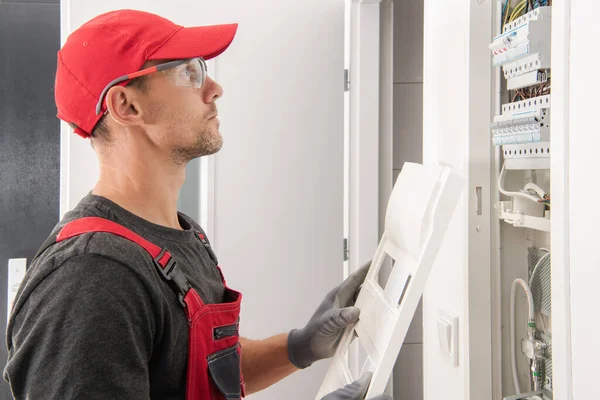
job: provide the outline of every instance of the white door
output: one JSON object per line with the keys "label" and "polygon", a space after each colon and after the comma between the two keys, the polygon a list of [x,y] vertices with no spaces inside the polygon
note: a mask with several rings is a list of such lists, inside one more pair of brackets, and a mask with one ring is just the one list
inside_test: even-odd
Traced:
{"label": "white door", "polygon": [[[491,112],[491,66],[488,44],[490,36],[492,2],[470,1],[443,2],[424,0],[424,84],[423,88],[424,116],[423,159],[425,163],[441,162],[450,164],[462,172],[467,182],[460,202],[430,275],[423,298],[424,400],[443,399],[492,399],[492,360],[490,235],[492,218],[490,172],[491,141],[489,137],[489,124]],[[458,366],[441,351],[437,325],[444,312],[458,317]]]}
{"label": "white door", "polygon": [[[345,275],[355,271],[373,258],[382,233],[384,216],[392,185],[392,94],[392,2],[388,0],[346,0],[346,18],[345,61],[349,80],[345,100],[345,234],[348,239],[348,260],[346,264]],[[365,356],[355,343],[349,351],[348,360],[351,372],[357,377]],[[382,274],[388,274],[391,266],[386,260]]]}
{"label": "white door", "polygon": [[[208,221],[213,223],[210,233],[229,285],[243,292],[241,331],[247,338],[258,339],[299,327],[307,321],[329,289],[341,282],[343,275],[343,184],[344,0],[288,2],[269,0],[246,1],[242,0],[213,1],[112,0],[96,3],[80,0],[63,1],[63,31],[65,35],[96,15],[117,8],[135,8],[157,13],[184,25],[240,22],[238,33],[230,48],[218,58],[209,72],[224,88],[224,97],[218,102],[224,143],[223,150],[204,164],[209,167],[208,177]],[[97,176],[94,157],[88,143],[68,133],[68,128],[64,127],[62,205],[63,212],[71,208],[92,186]],[[318,364],[253,397],[257,399],[314,399],[326,369],[326,362]]]}

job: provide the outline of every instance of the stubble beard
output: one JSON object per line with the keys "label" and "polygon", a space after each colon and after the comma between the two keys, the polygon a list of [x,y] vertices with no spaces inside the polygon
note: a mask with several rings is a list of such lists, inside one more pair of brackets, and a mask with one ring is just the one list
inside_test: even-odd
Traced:
{"label": "stubble beard", "polygon": [[184,165],[193,159],[214,154],[222,148],[223,144],[223,140],[217,125],[216,129],[204,126],[200,134],[197,135],[196,140],[194,144],[186,147],[180,147],[173,150],[172,155],[173,162],[177,165]]}

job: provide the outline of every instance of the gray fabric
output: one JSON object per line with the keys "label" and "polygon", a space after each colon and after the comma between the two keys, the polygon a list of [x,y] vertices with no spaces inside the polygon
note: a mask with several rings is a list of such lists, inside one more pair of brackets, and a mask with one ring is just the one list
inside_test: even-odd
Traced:
{"label": "gray fabric", "polygon": [[[171,287],[160,276],[146,251],[133,242],[109,233],[88,233],[53,245],[31,265],[17,295],[7,331],[8,361],[4,376],[10,383],[15,399],[184,399],[188,340],[188,326],[184,311]],[[194,221],[180,214],[183,231],[155,225],[130,213],[107,199],[89,194],[57,226],[51,235],[55,235],[66,222],[86,216],[95,216],[110,219],[130,229],[147,240],[170,251],[205,303],[216,303],[222,301],[224,290],[220,274],[193,230],[203,231]]]}
{"label": "gray fabric", "polygon": [[[373,374],[370,371],[361,376],[358,380],[323,397],[322,400],[362,400],[367,392]],[[371,400],[393,400],[392,397],[386,394],[382,394],[368,399]]]}
{"label": "gray fabric", "polygon": [[359,290],[368,272],[370,263],[351,275],[341,284],[330,291],[315,312],[304,328],[290,331],[288,338],[288,351],[290,361],[297,367],[301,369],[309,366],[316,361],[332,357],[334,355],[346,327],[357,322],[361,311],[354,304]]}

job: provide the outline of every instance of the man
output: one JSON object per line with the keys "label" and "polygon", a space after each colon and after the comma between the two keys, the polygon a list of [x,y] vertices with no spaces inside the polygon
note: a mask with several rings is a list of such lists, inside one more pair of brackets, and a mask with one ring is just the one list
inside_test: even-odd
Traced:
{"label": "man", "polygon": [[[58,54],[55,94],[59,118],[69,123],[78,135],[90,139],[99,160],[100,176],[92,192],[64,217],[38,252],[16,297],[7,332],[9,357],[5,375],[16,399],[150,399],[236,399],[263,389],[318,360],[331,357],[345,328],[358,320],[359,310],[352,303],[366,272],[364,268],[330,292],[304,328],[260,341],[239,338],[238,329],[241,294],[227,287],[207,238],[198,223],[177,211],[177,199],[185,177],[185,165],[192,159],[218,152],[222,145],[215,102],[224,92],[207,74],[205,60],[218,56],[232,43],[237,25],[184,28],[158,16],[138,11],[122,10],[95,17],[72,34]],[[327,400],[363,398],[369,385],[369,374],[350,385],[326,396]]]}

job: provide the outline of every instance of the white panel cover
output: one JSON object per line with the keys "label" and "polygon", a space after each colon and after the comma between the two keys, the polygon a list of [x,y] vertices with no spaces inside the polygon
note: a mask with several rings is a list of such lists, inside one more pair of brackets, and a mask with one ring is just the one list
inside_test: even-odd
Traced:
{"label": "white panel cover", "polygon": [[[361,373],[372,371],[373,376],[367,397],[383,393],[425,286],[427,277],[434,262],[462,190],[463,180],[449,167],[406,163],[396,182],[388,204],[385,230],[365,281],[356,302],[361,311],[360,320],[345,332],[318,395],[317,399],[359,378],[352,375],[345,361],[345,355],[353,340],[358,339],[367,355]],[[378,284],[379,271],[387,254],[395,263],[385,288]]]}

